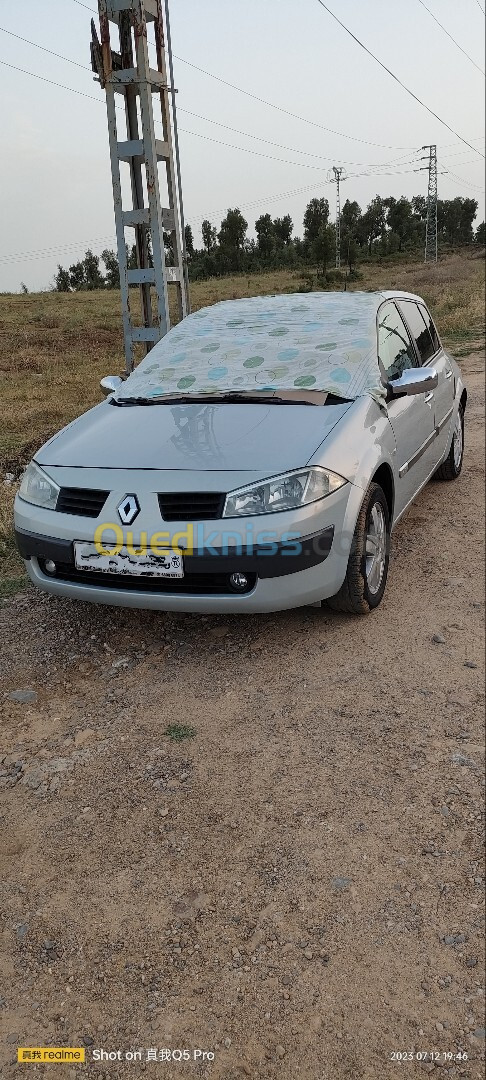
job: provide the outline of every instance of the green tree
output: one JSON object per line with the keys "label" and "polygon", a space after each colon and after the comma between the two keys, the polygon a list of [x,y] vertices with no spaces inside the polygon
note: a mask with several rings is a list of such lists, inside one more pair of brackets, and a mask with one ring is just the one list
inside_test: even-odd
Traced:
{"label": "green tree", "polygon": [[332,260],[335,249],[335,229],[333,225],[326,224],[321,226],[317,235],[312,242],[311,246],[313,258],[318,265],[322,268],[322,272],[325,276],[329,264]]}
{"label": "green tree", "polygon": [[212,252],[216,246],[217,238],[217,231],[206,218],[202,223],[201,229],[202,233],[203,245],[209,255]]}
{"label": "green tree", "polygon": [[362,246],[366,246],[370,255],[372,254],[373,246],[378,238],[384,238],[385,232],[385,216],[386,210],[383,199],[377,195],[371,202],[359,222],[359,239]]}
{"label": "green tree", "polygon": [[273,254],[275,247],[275,235],[274,224],[269,213],[259,217],[255,223],[255,228],[257,239],[258,249],[264,260],[268,260]]}
{"label": "green tree", "polygon": [[63,292],[71,292],[70,272],[58,264],[58,271],[55,277],[55,285],[56,291]]}
{"label": "green tree", "polygon": [[305,211],[303,220],[304,228],[304,239],[311,243],[317,239],[321,229],[328,225],[329,215],[329,204],[327,198],[313,198],[308,204]]}
{"label": "green tree", "polygon": [[120,286],[120,276],[118,259],[114,251],[105,248],[102,253],[102,258],[107,272],[106,281],[106,287],[112,289],[118,289]]}
{"label": "green tree", "polygon": [[347,199],[342,207],[341,216],[341,251],[342,257],[347,261],[350,271],[357,264],[359,251],[357,240],[361,215],[361,209],[358,203]]}
{"label": "green tree", "polygon": [[457,197],[452,200],[438,200],[437,211],[439,235],[443,241],[450,245],[470,244],[473,240],[473,222],[479,205],[475,199]]}
{"label": "green tree", "polygon": [[281,218],[276,218],[273,222],[273,230],[277,243],[288,247],[291,242],[291,238],[294,226],[290,215],[288,214]]}
{"label": "green tree", "polygon": [[132,244],[130,248],[126,244],[126,251],[127,269],[138,269],[138,262],[137,249],[136,244]]}
{"label": "green tree", "polygon": [[238,208],[234,209],[228,209],[226,217],[222,220],[220,231],[218,237],[221,247],[231,251],[243,250],[248,224]]}
{"label": "green tree", "polygon": [[78,291],[86,287],[84,261],[79,261],[78,263],[72,264],[69,268],[69,278],[71,289]]}
{"label": "green tree", "polygon": [[104,288],[105,284],[105,280],[100,270],[99,265],[100,260],[98,256],[94,255],[92,251],[88,249],[85,254],[84,263],[85,288],[90,291]]}
{"label": "green tree", "polygon": [[476,228],[475,239],[475,243],[482,246],[486,243],[486,226],[484,221]]}
{"label": "green tree", "polygon": [[175,266],[175,258],[172,239],[172,232],[164,231],[163,235],[165,255],[165,262],[167,266]]}
{"label": "green tree", "polygon": [[187,256],[190,258],[194,257],[195,252],[193,235],[191,226],[187,224],[184,231],[185,241],[185,247]]}
{"label": "green tree", "polygon": [[412,246],[415,238],[415,226],[413,214],[412,204],[407,198],[402,196],[397,200],[392,197],[383,200],[383,204],[386,208],[386,224],[388,229],[397,236],[398,251],[402,252],[404,248]]}

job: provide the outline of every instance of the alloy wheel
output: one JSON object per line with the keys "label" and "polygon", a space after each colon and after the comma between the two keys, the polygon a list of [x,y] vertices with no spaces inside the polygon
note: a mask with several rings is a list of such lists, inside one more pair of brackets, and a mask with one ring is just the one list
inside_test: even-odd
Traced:
{"label": "alloy wheel", "polygon": [[369,517],[365,548],[366,574],[367,583],[370,593],[376,594],[381,586],[386,563],[387,541],[387,532],[384,511],[377,501],[372,507]]}

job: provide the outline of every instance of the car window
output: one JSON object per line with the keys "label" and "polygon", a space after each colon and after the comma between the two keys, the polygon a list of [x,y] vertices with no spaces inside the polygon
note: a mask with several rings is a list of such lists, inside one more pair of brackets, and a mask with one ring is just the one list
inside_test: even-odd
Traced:
{"label": "car window", "polygon": [[424,318],[417,304],[413,301],[398,301],[398,306],[405,318],[415,341],[420,358],[421,364],[425,364],[437,351],[435,347],[429,330]]}
{"label": "car window", "polygon": [[419,304],[419,309],[425,320],[427,326],[431,335],[434,347],[434,352],[437,352],[441,347],[440,342],[436,328],[429,311],[424,304]]}
{"label": "car window", "polygon": [[408,368],[418,366],[417,357],[407,329],[394,303],[389,302],[381,307],[378,314],[378,347],[379,357],[387,375],[388,379],[396,379]]}

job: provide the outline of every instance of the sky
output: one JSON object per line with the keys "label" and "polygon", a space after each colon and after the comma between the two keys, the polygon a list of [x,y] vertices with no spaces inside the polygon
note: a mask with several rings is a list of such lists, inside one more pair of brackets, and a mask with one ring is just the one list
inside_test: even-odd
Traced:
{"label": "sky", "polygon": [[[332,165],[343,166],[348,174],[341,197],[357,200],[363,210],[374,196],[427,194],[427,178],[419,147],[437,143],[440,198],[473,197],[479,202],[477,223],[484,219],[484,78],[475,65],[484,70],[484,0],[427,0],[426,8],[417,0],[325,0],[333,12],[408,88],[453,129],[452,133],[404,91],[333,19],[316,0],[170,0],[185,217],[192,226],[197,246],[201,244],[200,223],[207,216],[217,228],[228,207],[240,207],[249,225],[249,235],[254,235],[254,220],[262,213],[293,216],[294,235],[301,236],[303,212],[310,198],[326,196],[335,217],[335,187],[326,181]],[[116,247],[104,93],[89,69],[90,7],[97,8],[96,0],[86,0],[87,8],[74,0],[0,0],[0,73],[2,153],[0,163],[0,291],[19,291],[21,281],[32,291],[51,286],[58,262],[67,267],[91,247],[98,255],[104,247]],[[72,64],[10,35],[18,35],[76,62]],[[430,11],[468,55],[468,59],[433,20]],[[247,91],[245,95],[211,76]]]}

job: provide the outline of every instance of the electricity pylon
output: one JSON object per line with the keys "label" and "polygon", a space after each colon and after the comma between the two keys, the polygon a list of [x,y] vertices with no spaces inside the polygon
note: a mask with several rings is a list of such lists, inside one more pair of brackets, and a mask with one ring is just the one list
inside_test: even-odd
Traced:
{"label": "electricity pylon", "polygon": [[[173,85],[168,0],[155,0],[99,0],[100,40],[92,19],[91,61],[101,86],[106,94],[109,139],[126,364],[127,373],[133,369],[135,343],[144,343],[147,353],[170,327],[168,282],[175,282],[179,317],[183,318],[189,311],[189,296],[175,106],[175,91],[167,77],[166,50],[168,55],[170,80]],[[130,307],[130,285],[140,286],[142,325],[133,325]],[[134,228],[138,268],[128,268],[126,233],[127,228]],[[125,209],[121,178],[120,162],[128,163],[132,206]],[[158,162],[164,162],[168,208],[161,208]],[[153,96],[158,96],[161,109],[161,137],[156,137]],[[151,67],[148,27],[152,23],[154,30],[156,67]],[[173,252],[173,265],[167,266],[164,239]],[[117,48],[112,51],[110,35],[113,24],[117,32]],[[124,113],[125,129],[120,135],[118,129]],[[122,104],[121,110],[116,103],[117,95]]]}
{"label": "electricity pylon", "polygon": [[[428,168],[428,183],[427,206],[426,228],[425,251],[425,262],[432,260],[437,261],[438,257],[437,203],[438,184],[437,159],[437,146],[433,144],[421,147],[421,150],[429,150],[428,165],[423,168]],[[420,159],[426,161],[426,157]]]}
{"label": "electricity pylon", "polygon": [[341,265],[341,217],[340,194],[340,184],[347,179],[344,168],[334,166],[328,175],[328,182],[336,183],[336,257],[335,266],[339,269]]}

